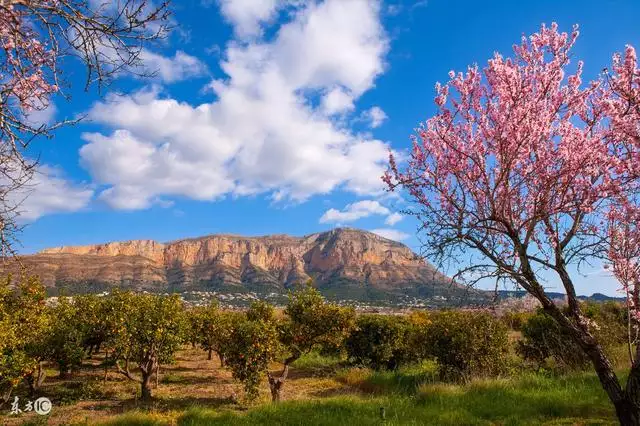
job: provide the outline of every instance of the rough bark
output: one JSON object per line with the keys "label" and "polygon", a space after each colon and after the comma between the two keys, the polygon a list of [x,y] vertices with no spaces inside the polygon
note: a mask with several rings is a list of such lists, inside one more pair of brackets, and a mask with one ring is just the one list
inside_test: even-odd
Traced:
{"label": "rough bark", "polygon": [[152,396],[151,391],[151,375],[149,374],[142,373],[141,388],[141,399],[146,401],[150,400]]}
{"label": "rough bark", "polygon": [[272,398],[272,402],[276,403],[281,400],[281,392],[288,375],[290,363],[291,364],[301,356],[298,354],[290,357],[285,360],[283,370],[279,377],[275,377],[269,372],[267,372],[267,375]]}

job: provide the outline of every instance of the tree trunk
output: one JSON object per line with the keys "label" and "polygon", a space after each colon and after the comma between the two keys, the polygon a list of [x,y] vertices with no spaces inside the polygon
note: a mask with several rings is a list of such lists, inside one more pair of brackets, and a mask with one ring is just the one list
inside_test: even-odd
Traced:
{"label": "tree trunk", "polygon": [[103,382],[105,383],[107,382],[108,370],[108,358],[109,354],[108,350],[105,350],[104,365],[104,371]]}
{"label": "tree trunk", "polygon": [[159,385],[160,365],[159,367],[159,364],[156,368],[155,375],[155,388],[157,389]]}
{"label": "tree trunk", "polygon": [[151,394],[151,375],[152,374],[143,372],[142,374],[141,387],[141,399],[145,401],[147,401],[151,400],[152,395]]}
{"label": "tree trunk", "polygon": [[59,366],[59,374],[58,378],[63,380],[69,378],[71,374],[71,368],[64,363],[60,363]]}
{"label": "tree trunk", "polygon": [[226,362],[225,357],[222,353],[218,353],[218,356],[220,361],[220,365],[221,367],[225,367],[226,366]]}
{"label": "tree trunk", "polygon": [[272,402],[276,403],[280,402],[281,398],[281,390],[284,384],[284,380],[281,380],[281,378],[276,378],[269,376],[268,380],[269,382],[270,389],[272,398]]}
{"label": "tree trunk", "polygon": [[284,368],[280,376],[281,377],[273,377],[268,371],[267,374],[268,380],[272,397],[272,402],[276,403],[281,400],[281,391],[287,378],[290,364],[300,357],[298,355],[294,355],[285,360],[284,364]]}
{"label": "tree trunk", "polygon": [[212,360],[212,354],[213,350],[210,348],[208,351],[208,356],[207,360]]}
{"label": "tree trunk", "polygon": [[546,311],[563,327],[568,331],[592,362],[602,387],[615,407],[617,417],[622,426],[640,426],[640,364],[637,359],[630,371],[626,389],[623,389],[615,372],[613,366],[601,347],[590,333],[570,321],[555,307],[544,306]]}
{"label": "tree trunk", "polygon": [[640,411],[637,406],[633,404],[628,400],[625,399],[614,404],[616,411],[617,416],[621,426],[636,426],[640,425]]}

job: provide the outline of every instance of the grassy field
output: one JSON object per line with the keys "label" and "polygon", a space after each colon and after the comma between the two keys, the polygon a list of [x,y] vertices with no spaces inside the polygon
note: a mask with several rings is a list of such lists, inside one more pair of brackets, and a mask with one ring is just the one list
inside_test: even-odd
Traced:
{"label": "grassy field", "polygon": [[[342,366],[337,359],[325,358],[316,354],[300,359],[294,366],[284,390],[284,402],[274,405],[269,402],[268,390],[265,383],[259,402],[249,406],[236,402],[234,395],[241,395],[241,387],[233,381],[228,371],[219,367],[218,359],[207,361],[205,352],[198,350],[186,350],[179,353],[176,364],[162,369],[159,385],[154,391],[154,402],[145,405],[136,400],[137,385],[110,371],[106,381],[96,359],[68,380],[47,379],[41,393],[52,398],[54,407],[50,415],[45,417],[32,414],[8,416],[8,407],[3,407],[0,423],[8,425],[30,424],[73,425],[91,424],[114,425],[253,425],[267,424],[288,425],[365,425],[386,424],[428,425],[603,424],[616,424],[612,409],[594,374],[584,373],[561,377],[528,372],[509,379],[478,380],[466,385],[440,384],[435,378],[433,364],[428,363],[394,372],[373,372],[369,370]],[[384,418],[380,417],[384,407]]]}

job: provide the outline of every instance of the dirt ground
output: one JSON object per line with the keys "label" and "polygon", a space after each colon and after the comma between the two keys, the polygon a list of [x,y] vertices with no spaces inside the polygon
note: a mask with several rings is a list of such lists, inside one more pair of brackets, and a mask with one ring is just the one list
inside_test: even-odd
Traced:
{"label": "dirt ground", "polygon": [[[221,368],[218,358],[214,355],[212,360],[207,360],[207,353],[198,349],[185,349],[177,354],[175,364],[162,366],[157,387],[152,390],[153,401],[147,404],[140,402],[136,396],[140,393],[139,384],[126,378],[113,369],[107,371],[106,380],[104,370],[100,365],[101,360],[99,356],[86,361],[81,370],[74,372],[70,378],[65,380],[57,378],[57,371],[53,369],[47,371],[47,377],[36,397],[30,398],[21,389],[17,392],[22,410],[27,400],[43,396],[50,398],[53,408],[48,416],[41,416],[33,412],[16,415],[10,415],[11,406],[6,404],[0,412],[0,423],[7,426],[20,425],[24,423],[56,425],[81,424],[96,424],[135,409],[151,410],[171,423],[188,408],[195,406],[220,409],[243,410],[242,397],[242,387],[234,381],[229,370]],[[283,399],[303,399],[353,393],[356,389],[322,368],[292,368],[283,391]],[[260,400],[268,401],[269,393],[265,383],[261,390]],[[278,365],[272,367],[277,370]]]}

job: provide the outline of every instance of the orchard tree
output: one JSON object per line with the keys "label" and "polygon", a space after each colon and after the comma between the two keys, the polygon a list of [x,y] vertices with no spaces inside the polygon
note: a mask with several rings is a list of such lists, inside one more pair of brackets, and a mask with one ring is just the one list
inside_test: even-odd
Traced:
{"label": "orchard tree", "polygon": [[342,307],[334,303],[327,302],[319,292],[309,282],[306,286],[290,294],[288,303],[284,312],[287,318],[279,325],[280,340],[285,350],[286,356],[283,362],[283,369],[279,375],[273,375],[268,370],[267,375],[273,402],[280,401],[282,388],[287,378],[291,364],[304,355],[318,348],[335,349],[341,347],[355,324],[355,312],[352,308]]}
{"label": "orchard tree", "polygon": [[[566,331],[590,360],[623,425],[640,424],[640,344],[632,352],[628,380],[623,387],[578,300],[572,274],[573,269],[596,259],[611,265],[628,295],[633,328],[638,326],[638,240],[640,153],[640,74],[634,49],[628,45],[623,55],[615,54],[612,69],[590,84],[582,81],[582,62],[570,64],[571,50],[578,36],[577,26],[571,34],[559,33],[554,24],[522,40],[514,49],[513,57],[507,59],[496,53],[485,68],[469,67],[465,73],[450,72],[450,82],[444,85],[436,84],[436,114],[419,128],[406,164],[398,164],[391,154],[389,171],[382,177],[390,188],[403,188],[415,204],[426,255],[438,261],[446,259],[470,263],[454,279],[473,283],[482,278],[511,281],[540,301],[543,310]],[[568,308],[564,311],[552,301],[545,288],[543,276],[556,275],[567,295]]]}
{"label": "orchard tree", "polygon": [[114,325],[110,323],[113,317],[108,310],[109,302],[113,300],[115,296],[108,297],[104,297],[93,294],[86,294],[74,296],[73,301],[75,317],[83,336],[83,348],[89,357],[99,352],[101,347],[109,338],[110,334],[113,334]]}
{"label": "orchard tree", "polygon": [[57,305],[49,310],[48,313],[50,324],[50,328],[43,344],[43,353],[47,359],[56,363],[58,367],[60,378],[67,378],[71,371],[79,367],[82,363],[85,353],[83,344],[85,339],[83,326],[78,307],[68,297],[59,297]]}
{"label": "orchard tree", "polygon": [[[165,297],[148,294],[132,295],[125,294],[126,299],[132,304],[113,336],[111,344],[113,349],[113,357],[118,372],[131,380],[140,383],[142,399],[147,400],[151,398],[151,379],[154,374],[158,374],[159,364],[172,362],[175,353],[184,341],[186,322],[184,315],[184,306],[178,295]],[[140,370],[140,377],[136,376],[131,370],[132,363]]]}
{"label": "orchard tree", "polygon": [[248,400],[254,400],[258,396],[260,383],[267,372],[270,364],[281,351],[281,345],[278,336],[277,324],[273,314],[273,307],[263,302],[254,302],[244,318],[238,319],[232,326],[228,344],[224,350],[225,364],[231,369],[233,377],[244,385],[245,395]]}
{"label": "orchard tree", "polygon": [[19,204],[13,201],[18,198],[13,195],[27,184],[35,172],[36,162],[25,155],[25,150],[34,138],[40,136],[52,136],[52,132],[61,126],[72,122],[43,123],[37,121],[35,112],[48,109],[54,96],[68,97],[64,92],[70,85],[67,69],[75,64],[82,64],[86,70],[84,82],[85,89],[95,86],[101,90],[117,75],[124,72],[148,74],[142,67],[141,53],[144,45],[167,34],[169,21],[168,1],[134,0],[0,0],[0,176],[0,246],[3,255],[13,254],[12,246],[18,226],[16,222]]}
{"label": "orchard tree", "polygon": [[[225,366],[225,350],[228,346],[233,324],[240,319],[241,315],[239,313],[230,311],[222,311],[217,302],[213,301],[208,305],[197,312],[197,341],[204,350],[208,352],[208,360],[211,360],[213,352],[217,354],[220,360],[221,366]],[[271,319],[267,315],[267,322]],[[265,309],[262,305],[260,309]]]}
{"label": "orchard tree", "polygon": [[42,364],[45,359],[44,342],[49,331],[49,318],[46,312],[44,288],[36,277],[22,277],[16,288],[11,288],[12,279],[10,275],[6,281],[0,284],[0,398],[0,403],[6,402],[17,385],[22,381],[26,382],[32,394],[41,385],[45,377],[44,369]]}

